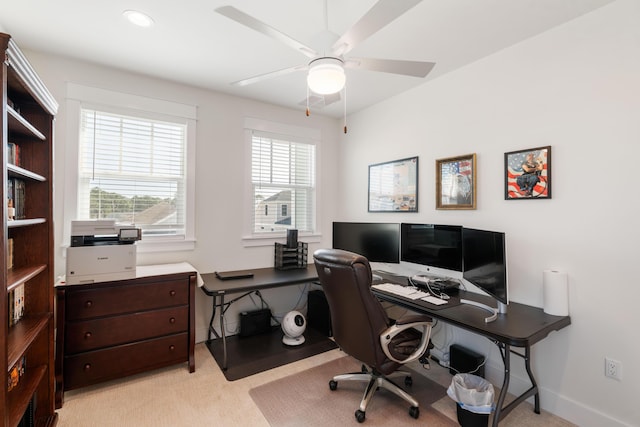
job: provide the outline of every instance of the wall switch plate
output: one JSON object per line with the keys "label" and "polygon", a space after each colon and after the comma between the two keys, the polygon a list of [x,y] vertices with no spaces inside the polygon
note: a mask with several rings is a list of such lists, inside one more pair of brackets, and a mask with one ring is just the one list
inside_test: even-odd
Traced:
{"label": "wall switch plate", "polygon": [[622,377],[622,365],[619,361],[606,357],[605,358],[605,376],[611,378],[621,381]]}

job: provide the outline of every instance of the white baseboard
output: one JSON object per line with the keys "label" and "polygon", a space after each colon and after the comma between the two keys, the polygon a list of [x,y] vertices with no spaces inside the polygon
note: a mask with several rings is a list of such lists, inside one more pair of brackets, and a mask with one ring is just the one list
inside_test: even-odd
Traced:
{"label": "white baseboard", "polygon": [[[551,390],[539,386],[540,402],[541,410],[551,413],[575,424],[582,427],[599,427],[603,426],[614,427],[633,427],[632,425],[613,418],[609,415],[597,411],[592,408],[563,396],[558,394]],[[498,365],[494,363],[486,363],[485,368],[486,378],[493,384],[501,387],[503,378],[504,369],[503,365]],[[525,377],[515,376],[512,371],[509,387],[509,392],[515,395],[519,395],[523,393],[531,387],[529,380]],[[534,404],[534,398],[530,397],[527,402]]]}

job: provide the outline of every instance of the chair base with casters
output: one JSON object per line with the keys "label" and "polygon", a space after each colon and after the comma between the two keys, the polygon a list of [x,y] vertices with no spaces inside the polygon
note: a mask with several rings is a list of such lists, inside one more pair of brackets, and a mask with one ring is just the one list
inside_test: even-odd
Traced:
{"label": "chair base with casters", "polygon": [[341,350],[363,364],[363,371],[334,376],[329,383],[330,390],[336,390],[340,381],[357,381],[366,383],[365,393],[355,414],[357,422],[364,422],[367,406],[377,389],[384,388],[410,403],[409,415],[415,418],[419,416],[419,402],[392,381],[393,377],[404,377],[405,385],[411,385],[412,381],[408,373],[401,370],[402,365],[422,358],[428,351],[431,328],[431,317],[423,315],[410,314],[396,320],[390,319],[379,301],[371,292],[372,274],[368,260],[360,255],[337,249],[319,249],[314,254],[314,263],[329,306],[334,340]]}
{"label": "chair base with casters", "polygon": [[355,381],[367,383],[359,408],[355,413],[356,420],[360,423],[364,422],[365,418],[366,409],[375,392],[380,388],[388,390],[403,399],[411,405],[409,409],[409,415],[415,419],[419,418],[419,403],[410,395],[390,379],[397,377],[404,377],[404,383],[407,387],[412,385],[412,378],[408,372],[398,370],[388,375],[383,375],[378,372],[363,365],[362,372],[356,372],[343,374],[334,376],[328,385],[333,392],[337,389],[339,381]]}

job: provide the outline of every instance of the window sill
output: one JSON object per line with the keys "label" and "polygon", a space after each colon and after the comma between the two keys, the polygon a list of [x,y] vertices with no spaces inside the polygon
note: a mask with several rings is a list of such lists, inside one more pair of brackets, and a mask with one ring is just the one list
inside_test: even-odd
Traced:
{"label": "window sill", "polygon": [[[136,251],[138,254],[143,253],[157,253],[164,252],[187,251],[191,251],[195,249],[195,239],[175,240],[159,240],[146,241],[142,240],[136,243]],[[63,251],[63,255],[66,259],[66,254],[68,246],[62,246]]]}
{"label": "window sill", "polygon": [[168,239],[159,239],[155,240],[153,239],[145,241],[144,239],[136,244],[138,253],[156,253],[163,252],[186,251],[191,251],[195,249],[195,239],[172,240]]}
{"label": "window sill", "polygon": [[[268,236],[247,236],[242,238],[242,242],[244,247],[272,246],[276,243],[286,243],[286,237],[280,235],[276,236],[270,235]],[[311,243],[317,243],[321,241],[321,234],[303,234],[299,236],[299,240],[304,242]]]}

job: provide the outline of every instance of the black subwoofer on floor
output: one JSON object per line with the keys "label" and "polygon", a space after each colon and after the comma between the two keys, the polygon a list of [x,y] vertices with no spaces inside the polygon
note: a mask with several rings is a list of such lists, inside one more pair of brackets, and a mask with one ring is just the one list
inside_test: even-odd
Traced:
{"label": "black subwoofer on floor", "polygon": [[307,326],[329,337],[332,336],[330,313],[328,304],[324,292],[321,290],[308,291],[307,318]]}
{"label": "black subwoofer on floor", "polygon": [[270,309],[260,309],[260,310],[241,312],[240,315],[240,330],[239,335],[242,337],[246,337],[269,332],[271,329],[271,313]]}
{"label": "black subwoofer on floor", "polygon": [[483,364],[485,359],[482,355],[470,349],[464,347],[457,344],[451,345],[449,350],[450,362],[450,367],[449,372],[453,375],[460,373],[473,373],[473,374],[484,378],[485,373]]}

